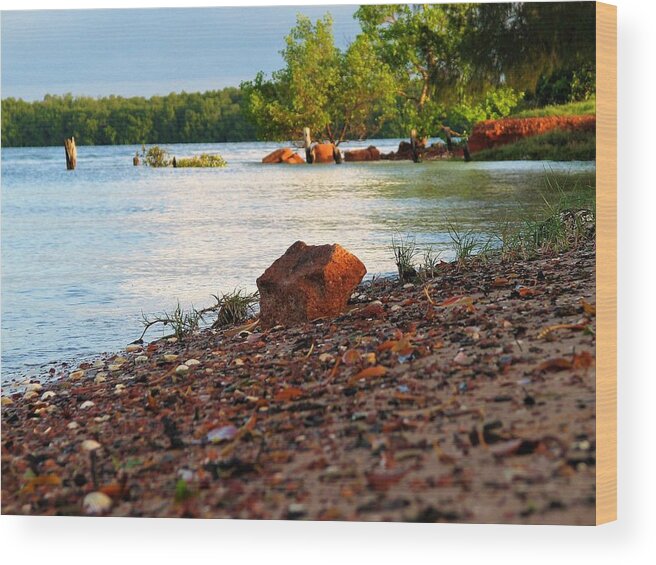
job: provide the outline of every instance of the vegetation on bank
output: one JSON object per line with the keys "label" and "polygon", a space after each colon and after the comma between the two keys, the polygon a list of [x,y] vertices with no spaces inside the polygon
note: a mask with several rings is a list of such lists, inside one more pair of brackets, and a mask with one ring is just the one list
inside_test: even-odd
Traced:
{"label": "vegetation on bank", "polygon": [[592,95],[589,99],[561,104],[552,104],[544,106],[540,108],[536,108],[521,110],[511,113],[512,117],[519,118],[539,117],[562,116],[569,116],[588,115],[596,113],[596,97]]}
{"label": "vegetation on bank", "polygon": [[473,159],[477,161],[537,160],[567,161],[582,160],[594,160],[596,156],[596,135],[594,131],[567,130],[553,130],[542,134],[523,138],[517,142],[479,151],[473,154]]}
{"label": "vegetation on bank", "polygon": [[189,157],[176,158],[171,156],[168,151],[158,146],[153,146],[148,149],[143,151],[141,156],[145,165],[155,168],[160,168],[172,166],[176,168],[218,168],[225,167],[227,164],[224,158],[217,154],[202,154]]}
{"label": "vegetation on bank", "polygon": [[20,147],[61,145],[64,138],[74,136],[78,145],[102,145],[247,141],[256,139],[255,129],[246,119],[241,110],[243,94],[237,87],[201,93],[172,93],[166,96],[124,98],[119,96],[111,96],[99,98],[48,95],[41,101],[27,102],[20,99],[8,98],[2,100],[2,147]]}

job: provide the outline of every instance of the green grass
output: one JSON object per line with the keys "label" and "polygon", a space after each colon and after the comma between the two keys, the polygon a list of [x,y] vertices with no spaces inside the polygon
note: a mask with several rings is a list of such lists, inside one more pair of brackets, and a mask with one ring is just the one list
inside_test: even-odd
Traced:
{"label": "green grass", "polygon": [[472,157],[477,161],[533,160],[571,161],[576,160],[594,160],[596,156],[596,137],[594,132],[590,132],[571,130],[553,130],[543,134],[524,138],[512,144],[501,145],[491,149],[487,149],[474,153]]}
{"label": "green grass", "polygon": [[417,271],[415,267],[414,260],[418,253],[415,238],[411,236],[403,236],[398,234],[392,237],[392,250],[394,254],[395,262],[401,282],[407,282],[415,279],[417,275]]}
{"label": "green grass", "polygon": [[552,105],[541,108],[520,110],[510,116],[513,118],[545,117],[554,116],[572,116],[594,114],[596,113],[596,100],[594,97],[588,100],[560,105]]}

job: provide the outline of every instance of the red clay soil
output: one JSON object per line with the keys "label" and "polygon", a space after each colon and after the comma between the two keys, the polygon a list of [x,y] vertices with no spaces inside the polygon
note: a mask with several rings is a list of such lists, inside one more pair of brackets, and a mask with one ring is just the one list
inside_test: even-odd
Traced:
{"label": "red clay soil", "polygon": [[487,120],[476,124],[468,141],[470,152],[475,152],[506,144],[513,143],[523,138],[542,134],[555,129],[566,130],[587,131],[594,132],[596,128],[596,115],[584,115],[582,116],[562,116],[519,118],[508,118],[497,120]]}
{"label": "red clay soil", "polygon": [[246,329],[204,331],[181,342],[167,338],[84,366],[57,382],[27,385],[27,389],[2,398],[2,514],[81,515],[272,519],[593,524],[595,519],[595,249],[591,242],[575,251],[530,261],[441,264],[436,276],[420,285],[382,279],[359,287],[347,312],[335,319],[320,319],[297,327],[262,329],[255,321]]}

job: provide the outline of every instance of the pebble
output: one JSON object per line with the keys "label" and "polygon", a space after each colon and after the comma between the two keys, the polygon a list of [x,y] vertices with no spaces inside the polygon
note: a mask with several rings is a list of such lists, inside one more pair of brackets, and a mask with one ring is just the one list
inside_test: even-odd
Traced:
{"label": "pebble", "polygon": [[136,344],[131,344],[126,347],[126,352],[128,353],[132,353],[140,351],[143,349],[142,345]]}
{"label": "pebble", "polygon": [[43,401],[47,400],[56,396],[56,394],[52,391],[45,391],[41,396],[41,400]]}
{"label": "pebble", "polygon": [[453,361],[457,364],[462,365],[470,365],[473,363],[473,359],[468,356],[462,351],[461,351],[454,357]]}
{"label": "pebble", "polygon": [[175,337],[171,337],[167,339],[168,344],[169,343],[177,343],[178,339]]}
{"label": "pebble", "polygon": [[186,365],[189,367],[200,365],[200,361],[196,359],[190,359],[186,361],[185,364]]}
{"label": "pebble", "polygon": [[168,363],[170,363],[175,361],[178,359],[178,355],[176,354],[166,354],[163,356],[163,360]]}
{"label": "pebble", "polygon": [[412,283],[405,283],[402,288],[405,289],[411,289],[415,287],[416,286]]}
{"label": "pebble", "polygon": [[240,358],[236,358],[234,361],[234,364],[238,366],[242,366],[244,365],[244,361]]}
{"label": "pebble", "polygon": [[30,400],[38,396],[38,393],[35,391],[28,391],[24,394],[23,399],[26,400]]}
{"label": "pebble", "polygon": [[390,309],[391,312],[395,312],[400,310],[403,308],[400,305],[396,304],[395,303]]}
{"label": "pebble", "polygon": [[108,370],[111,372],[116,372],[121,370],[122,365],[120,364],[112,364],[108,366]]}
{"label": "pebble", "polygon": [[72,430],[75,429],[79,428],[79,426],[78,422],[74,421],[72,421],[67,424],[67,428]]}
{"label": "pebble", "polygon": [[2,407],[3,406],[11,405],[13,404],[13,400],[11,398],[3,396],[1,400]]}
{"label": "pebble", "polygon": [[106,375],[108,375],[104,372],[99,372],[94,379],[95,384],[99,384],[106,381]]}
{"label": "pebble", "polygon": [[95,404],[93,401],[87,400],[80,405],[80,409],[87,409],[92,407],[96,405]]}
{"label": "pebble", "polygon": [[93,368],[98,369],[103,368],[105,364],[102,360],[98,360],[93,363]]}
{"label": "pebble", "polygon": [[112,500],[108,496],[101,492],[93,492],[86,495],[83,501],[83,507],[86,513],[90,515],[97,515],[102,514],[110,509],[112,505]]}
{"label": "pebble", "polygon": [[42,390],[43,386],[39,383],[31,383],[26,386],[26,391],[31,392],[31,391],[38,392]]}
{"label": "pebble", "polygon": [[331,354],[327,353],[322,353],[319,357],[319,361],[323,363],[327,363],[332,361],[335,359],[334,358]]}
{"label": "pebble", "polygon": [[180,365],[175,369],[175,373],[179,375],[185,375],[189,372],[189,368],[187,365],[183,364],[181,365]]}
{"label": "pebble", "polygon": [[78,380],[84,377],[86,371],[82,370],[78,370],[70,373],[69,378],[72,380]]}
{"label": "pebble", "polygon": [[101,444],[95,440],[91,439],[87,439],[82,442],[81,447],[83,451],[92,452],[101,447]]}
{"label": "pebble", "polygon": [[148,356],[144,355],[140,355],[135,358],[135,363],[138,364],[143,364],[147,363],[148,359],[149,359]]}

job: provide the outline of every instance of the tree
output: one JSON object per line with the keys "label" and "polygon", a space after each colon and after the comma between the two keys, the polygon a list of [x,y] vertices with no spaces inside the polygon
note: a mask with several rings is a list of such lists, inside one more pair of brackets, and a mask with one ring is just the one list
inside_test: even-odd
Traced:
{"label": "tree", "polygon": [[317,138],[338,144],[346,139],[371,135],[381,126],[393,107],[394,97],[394,78],[388,66],[379,62],[373,47],[366,37],[359,37],[344,53],[335,47],[332,32],[332,19],[328,14],[313,24],[309,18],[299,15],[295,26],[285,40],[285,48],[281,51],[286,67],[273,73],[271,79],[266,79],[263,73],[259,73],[254,80],[242,83],[245,113],[256,126],[261,138],[273,140],[300,139],[304,127],[309,127]]}

